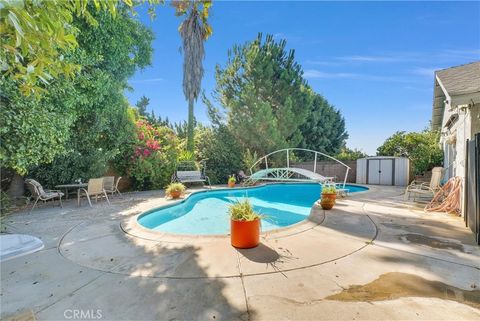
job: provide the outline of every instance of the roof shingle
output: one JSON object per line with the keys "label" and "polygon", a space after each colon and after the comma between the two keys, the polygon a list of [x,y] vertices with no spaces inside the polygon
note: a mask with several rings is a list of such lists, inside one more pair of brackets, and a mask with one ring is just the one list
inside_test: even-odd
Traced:
{"label": "roof shingle", "polygon": [[438,77],[448,93],[451,96],[480,92],[480,60],[472,63],[440,70],[435,72]]}

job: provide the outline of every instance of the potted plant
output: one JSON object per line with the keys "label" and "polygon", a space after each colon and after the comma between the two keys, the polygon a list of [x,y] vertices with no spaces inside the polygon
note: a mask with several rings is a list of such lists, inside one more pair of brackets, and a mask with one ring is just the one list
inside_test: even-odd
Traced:
{"label": "potted plant", "polygon": [[321,199],[320,203],[321,207],[325,210],[330,210],[334,206],[336,198],[337,192],[336,194],[336,189],[334,185],[324,185],[323,187],[322,185]]}
{"label": "potted plant", "polygon": [[233,174],[229,176],[228,181],[228,187],[232,188],[234,187],[236,183],[236,179],[234,175]]}
{"label": "potted plant", "polygon": [[166,191],[166,195],[171,197],[173,199],[177,199],[182,195],[183,195],[186,189],[185,185],[184,185],[181,183],[171,183],[167,186]]}
{"label": "potted plant", "polygon": [[250,202],[246,198],[245,200],[234,203],[229,207],[229,211],[231,222],[231,245],[237,248],[251,248],[255,247],[259,244],[260,236],[261,215],[255,212]]}

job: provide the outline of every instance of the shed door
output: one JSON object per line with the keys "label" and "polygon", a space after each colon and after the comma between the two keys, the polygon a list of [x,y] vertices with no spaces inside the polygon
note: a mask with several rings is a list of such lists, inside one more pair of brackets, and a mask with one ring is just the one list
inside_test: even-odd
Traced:
{"label": "shed door", "polygon": [[393,180],[392,182],[393,174],[393,161],[392,159],[388,159],[386,160],[381,160],[380,163],[380,176],[379,181],[380,179],[380,185],[393,185]]}
{"label": "shed door", "polygon": [[380,160],[371,159],[373,160],[368,160],[368,179],[367,183],[370,184],[379,184],[380,182]]}

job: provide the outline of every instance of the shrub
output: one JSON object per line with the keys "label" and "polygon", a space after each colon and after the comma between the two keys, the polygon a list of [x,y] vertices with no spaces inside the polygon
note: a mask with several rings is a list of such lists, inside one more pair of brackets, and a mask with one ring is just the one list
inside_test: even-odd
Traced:
{"label": "shrub", "polygon": [[178,140],[172,130],[166,127],[161,127],[152,125],[144,119],[140,119],[136,121],[136,135],[124,152],[124,159],[117,166],[128,174],[133,180],[134,188],[142,190],[149,189],[159,189],[166,185],[170,180],[176,166],[178,153]]}
{"label": "shrub", "polygon": [[366,157],[367,157],[367,154],[366,154],[360,150],[356,149],[350,149],[346,147],[343,147],[340,152],[340,153],[335,156],[338,160],[343,161],[351,161]]}
{"label": "shrub", "polygon": [[242,167],[242,158],[241,147],[230,132],[225,126],[222,125],[218,127],[208,128],[203,128],[197,131],[195,140],[196,144],[196,149],[197,159],[206,159],[206,174],[210,179],[212,184],[218,184],[223,183],[228,180],[229,175],[232,173],[237,173]]}
{"label": "shrub", "polygon": [[166,188],[165,193],[167,194],[165,195],[170,195],[173,193],[178,192],[181,194],[183,194],[185,192],[186,188],[182,183],[170,183]]}
{"label": "shrub", "polygon": [[439,132],[427,129],[423,130],[425,131],[408,133],[402,132],[397,132],[386,140],[377,150],[377,154],[383,156],[397,156],[408,157],[412,163],[414,174],[421,174],[430,169],[441,164],[443,160],[443,153],[438,144],[439,140]]}
{"label": "shrub", "polygon": [[250,169],[255,163],[258,159],[257,153],[255,152],[252,153],[250,149],[248,147],[243,154],[242,159],[242,166],[245,173],[247,173]]}
{"label": "shrub", "polygon": [[0,191],[0,215],[4,215],[8,213],[9,210],[12,205],[12,201],[11,199],[6,192],[2,191]]}
{"label": "shrub", "polygon": [[336,187],[333,185],[323,185],[322,188],[322,194],[335,194],[336,192]]}
{"label": "shrub", "polygon": [[255,212],[251,204],[248,199],[246,199],[242,201],[238,201],[229,206],[229,211],[230,217],[232,220],[239,221],[252,221],[258,219],[262,217],[261,215]]}

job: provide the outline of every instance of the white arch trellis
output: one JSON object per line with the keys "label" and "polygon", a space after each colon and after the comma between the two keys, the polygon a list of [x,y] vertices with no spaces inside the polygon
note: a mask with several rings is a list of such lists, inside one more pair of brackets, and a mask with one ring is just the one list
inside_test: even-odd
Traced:
{"label": "white arch trellis", "polygon": [[[331,156],[324,153],[308,149],[298,148],[287,148],[272,152],[258,159],[249,169],[251,175],[250,180],[264,180],[287,181],[287,180],[294,181],[311,181],[311,180],[323,182],[331,180],[331,177],[324,177],[316,172],[318,155],[320,155],[330,159],[342,165],[346,168],[345,176],[343,182],[343,188],[344,188],[347,180],[348,174],[351,168],[347,165],[339,160]],[[306,169],[290,167],[290,151],[301,151],[314,153],[314,165],[313,172]],[[277,168],[269,168],[268,163],[268,157],[282,152],[286,152],[287,167]],[[265,168],[254,173],[253,169],[264,161],[265,164]],[[306,178],[290,178],[295,174]]]}

